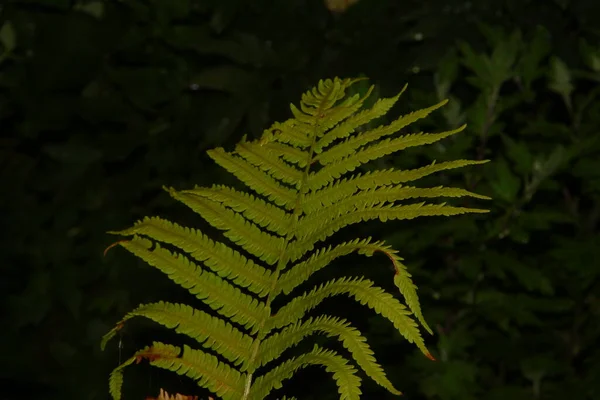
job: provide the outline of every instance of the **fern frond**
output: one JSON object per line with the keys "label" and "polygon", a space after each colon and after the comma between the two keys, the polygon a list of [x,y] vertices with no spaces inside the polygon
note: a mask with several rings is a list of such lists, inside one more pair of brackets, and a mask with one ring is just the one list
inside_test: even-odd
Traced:
{"label": "fern frond", "polygon": [[211,188],[207,188],[197,187],[192,190],[187,190],[181,191],[182,193],[191,194],[210,199],[216,201],[242,215],[252,222],[281,236],[289,234],[292,230],[291,224],[293,223],[291,216],[280,208],[269,203],[248,193],[237,191],[226,186],[216,185]]}
{"label": "fern frond", "polygon": [[446,187],[424,188],[420,188],[408,186],[396,186],[394,187],[383,187],[372,190],[364,190],[359,193],[339,201],[327,207],[323,207],[316,212],[306,215],[298,224],[295,235],[297,239],[302,240],[313,232],[316,224],[323,224],[334,220],[345,215],[354,213],[357,210],[363,210],[376,209],[379,205],[408,199],[417,198],[461,197],[468,196],[481,199],[490,199],[486,196],[479,195],[463,189]]}
{"label": "fern frond", "polygon": [[[423,315],[412,276],[395,250],[380,241],[357,239],[313,251],[316,245],[348,225],[375,219],[383,221],[487,212],[479,209],[429,203],[404,204],[405,200],[468,196],[483,199],[488,198],[462,189],[446,187],[421,188],[404,184],[433,173],[486,162],[463,160],[444,162],[406,171],[388,170],[351,174],[354,170],[369,162],[406,148],[433,143],[459,132],[465,127],[445,132],[392,135],[444,105],[446,101],[402,116],[391,123],[372,129],[373,121],[385,115],[398,100],[406,87],[396,96],[377,100],[368,110],[363,108],[374,87],[370,87],[365,95],[347,95],[348,88],[360,79],[336,79],[320,80],[316,87],[304,93],[299,106],[291,105],[292,118],[267,128],[259,140],[248,141],[245,137],[230,153],[221,148],[207,152],[213,160],[235,176],[252,191],[247,193],[221,185],[180,191],[166,189],[172,197],[186,205],[221,232],[238,250],[225,243],[211,240],[202,232],[156,217],[143,219],[130,228],[117,233],[131,238],[116,243],[165,274],[219,314],[214,316],[186,305],[160,302],[142,305],[125,316],[102,340],[102,347],[133,317],[145,317],[196,340],[199,346],[214,354],[186,347],[182,349],[158,342],[137,352],[110,375],[110,393],[116,399],[120,398],[123,367],[145,359],[153,365],[187,376],[224,399],[239,400],[262,400],[299,369],[309,365],[322,365],[334,375],[341,399],[358,400],[360,396],[360,378],[350,361],[334,352],[317,347],[311,351],[277,365],[276,360],[283,352],[315,333],[337,338],[349,352],[353,360],[369,377],[392,393],[401,394],[386,377],[362,334],[347,321],[333,316],[320,316],[306,319],[306,314],[331,296],[345,295],[388,319],[399,333],[432,360],[420,332],[417,321],[431,334]],[[393,280],[407,306],[369,280],[361,278],[341,278],[323,283],[291,299],[273,314],[272,303],[282,294],[289,295],[312,276],[338,258],[354,252],[368,257],[379,251],[387,256],[395,270]]]}
{"label": "fern frond", "polygon": [[398,100],[408,86],[406,84],[401,92],[397,95],[391,98],[385,98],[377,100],[375,104],[372,108],[364,110],[355,114],[331,130],[316,143],[315,148],[315,153],[318,154],[322,153],[324,148],[339,139],[343,139],[353,133],[357,128],[366,124],[377,118],[381,117],[387,113]]}
{"label": "fern frond", "polygon": [[287,295],[295,288],[303,283],[315,273],[328,265],[334,260],[340,257],[350,254],[355,251],[362,252],[369,248],[377,248],[383,244],[383,242],[370,243],[371,237],[364,239],[355,239],[354,241],[342,243],[333,248],[329,247],[320,249],[314,253],[306,260],[296,264],[282,274],[275,289],[277,294],[281,292]]}
{"label": "fern frond", "polygon": [[360,190],[373,190],[378,188],[417,180],[433,173],[467,166],[487,163],[489,160],[478,161],[466,160],[457,160],[439,163],[436,163],[420,168],[408,170],[396,170],[392,169],[375,171],[370,171],[363,174],[354,175],[349,178],[336,181],[317,191],[311,192],[307,195],[303,204],[303,211],[307,214],[311,214],[323,207],[328,207],[342,199],[348,198]]}
{"label": "fern frond", "polygon": [[[397,132],[410,124],[428,116],[431,112],[441,107],[447,103],[447,99],[435,105],[402,116],[388,125],[379,127],[352,137],[344,141],[325,150],[313,158],[322,165],[327,165],[353,155],[364,146],[368,144],[376,141],[383,137]],[[396,101],[400,95],[392,99],[387,103],[382,101],[376,103],[369,111],[376,115],[386,113]],[[318,143],[317,148],[322,149],[323,145]],[[356,126],[354,120],[352,125]],[[380,106],[382,110],[377,110]],[[327,139],[328,142],[332,139]]]}
{"label": "fern frond", "polygon": [[134,236],[132,240],[119,242],[121,246],[164,273],[177,284],[187,289],[194,295],[220,314],[244,326],[254,333],[261,322],[268,317],[268,311],[265,304],[248,295],[231,285],[215,274],[202,269],[180,254],[172,253],[155,243],[155,248],[151,250],[153,243],[148,240]]}
{"label": "fern frond", "polygon": [[292,377],[296,371],[309,365],[320,365],[325,366],[326,371],[332,373],[337,385],[341,400],[359,400],[361,392],[360,387],[360,383],[361,379],[356,375],[357,370],[349,364],[347,360],[333,351],[323,349],[315,345],[312,351],[285,362],[262,376],[257,378],[252,388],[252,393],[250,398],[253,400],[263,400],[270,392],[273,388],[280,388],[283,381]]}
{"label": "fern frond", "polygon": [[305,152],[299,148],[291,146],[287,144],[279,142],[270,142],[264,141],[264,143],[259,142],[259,145],[269,151],[275,152],[284,160],[290,163],[295,164],[300,168],[305,168],[308,162],[308,158]]}
{"label": "fern frond", "polygon": [[394,297],[377,286],[371,281],[360,278],[340,278],[320,285],[309,292],[294,298],[278,310],[276,314],[271,317],[263,329],[268,332],[274,329],[285,327],[301,319],[307,312],[316,307],[329,297],[342,294],[352,297],[361,304],[367,306],[393,323],[394,327],[411,343],[415,344],[426,357],[432,357],[425,345],[416,323],[410,316],[411,312]]}
{"label": "fern frond", "polygon": [[332,249],[331,246],[319,250],[311,255],[310,258],[293,266],[281,276],[278,282],[278,289],[285,294],[289,294],[294,289],[306,281],[310,276],[331,263],[335,259],[349,254],[355,251],[366,256],[372,256],[374,252],[383,252],[392,262],[395,269],[394,282],[405,299],[409,308],[413,313],[417,319],[431,335],[432,331],[423,317],[422,313],[416,292],[416,286],[411,279],[411,275],[406,268],[401,262],[402,258],[396,256],[397,251],[381,242],[370,243],[371,237],[361,240],[357,239],[351,242],[346,242],[338,245]]}
{"label": "fern frond", "polygon": [[292,185],[297,185],[303,178],[303,171],[282,161],[279,154],[269,151],[258,143],[253,143],[247,142],[236,146],[236,153],[256,167],[267,173],[274,178],[284,183]]}
{"label": "fern frond", "polygon": [[395,139],[385,139],[358,151],[350,157],[339,159],[335,159],[318,171],[310,174],[308,181],[308,186],[310,190],[318,190],[348,172],[351,172],[360,166],[369,162],[404,149],[411,147],[434,143],[442,139],[460,132],[467,126],[464,125],[456,129],[439,133],[418,133],[405,135]]}
{"label": "fern frond", "polygon": [[390,220],[405,220],[412,219],[423,216],[447,216],[458,215],[466,213],[484,213],[488,210],[448,206],[444,203],[440,204],[429,204],[422,202],[414,204],[397,206],[395,205],[379,205],[370,207],[366,209],[355,210],[354,212],[340,216],[319,226],[313,226],[312,230],[298,241],[291,253],[290,260],[294,261],[300,258],[307,252],[313,249],[315,244],[326,239],[344,227],[357,223],[374,219],[378,219],[383,222]]}
{"label": "fern frond", "polygon": [[193,195],[175,191],[174,189],[167,189],[172,197],[188,206],[197,213],[203,216],[206,221],[216,228],[223,231],[224,236],[258,258],[270,265],[276,264],[285,245],[285,239],[272,235],[262,230],[257,226],[233,211],[227,208],[222,206],[219,202]]}
{"label": "fern frond", "polygon": [[[214,356],[199,350],[193,349],[186,345],[184,345],[181,357],[161,357],[149,359],[151,365],[175,372],[180,375],[184,375],[196,381],[199,386],[206,388],[220,397],[225,400],[239,400],[243,396],[245,374],[242,374],[236,370],[221,362]],[[153,346],[163,345],[155,342]]]}
{"label": "fern frond", "polygon": [[285,327],[282,331],[270,336],[261,343],[260,350],[261,357],[257,360],[258,365],[263,365],[277,358],[287,349],[298,343],[305,337],[317,332],[322,332],[331,337],[338,337],[342,342],[345,348],[350,351],[355,361],[365,372],[370,377],[377,383],[385,388],[393,394],[401,394],[387,378],[381,366],[376,362],[371,349],[366,342],[366,340],[357,329],[352,327],[349,322],[338,318],[327,316],[320,316],[315,319],[311,318],[302,323],[298,322],[293,325]]}
{"label": "fern frond", "polygon": [[173,329],[178,333],[183,334],[196,340],[205,347],[213,350],[236,365],[240,365],[243,372],[246,368],[245,363],[251,358],[250,349],[253,343],[253,338],[237,329],[228,322],[186,305],[161,302],[142,305],[127,314],[117,325],[116,329],[121,329],[126,321],[135,317],[144,317],[152,320],[168,328]]}
{"label": "fern frond", "polygon": [[139,350],[130,358],[113,370],[109,379],[109,391],[114,400],[121,400],[121,389],[123,382],[123,373],[124,368],[130,365],[134,362],[138,364],[144,359],[153,360],[164,357],[166,359],[179,357],[180,349],[174,346],[161,343],[155,342],[153,346],[148,346],[143,349]]}
{"label": "fern frond", "polygon": [[423,316],[417,294],[417,287],[411,279],[412,275],[408,271],[405,265],[401,261],[403,259],[395,255],[396,251],[388,248],[387,251],[382,250],[391,260],[395,268],[395,272],[393,280],[395,285],[403,296],[409,308],[421,324],[430,335],[434,333],[425,320]]}
{"label": "fern frond", "polygon": [[[265,143],[275,139],[284,143],[297,144],[303,147],[311,146],[314,139],[322,137],[329,129],[345,119],[355,114],[362,106],[365,100],[372,92],[373,86],[368,90],[366,95],[361,99],[357,94],[342,101],[346,88],[354,81],[348,80],[342,81],[336,80],[325,80],[319,87],[305,93],[299,109],[291,103],[290,108],[295,118],[268,131],[259,143]],[[277,134],[272,133],[276,130]]]}
{"label": "fern frond", "polygon": [[[311,106],[301,103],[302,112],[308,116],[309,124],[317,128],[314,132],[316,138],[322,137],[329,129],[357,112],[362,106],[364,101],[373,90],[373,86],[371,86],[368,91],[365,97],[361,98],[357,95],[348,98],[342,102],[336,107],[332,107],[337,100],[335,94],[331,99],[327,99],[321,104],[316,104]],[[291,109],[297,120],[300,113],[292,103]]]}
{"label": "fern frond", "polygon": [[[243,393],[245,375],[240,373],[221,362],[214,356],[185,346],[182,353],[180,348],[159,342],[154,342],[153,344],[135,353],[133,357],[117,368],[121,372],[123,367],[130,364],[134,361],[138,363],[145,359],[154,366],[175,372],[180,375],[184,375],[196,381],[199,386],[206,388],[227,400],[239,400]],[[116,393],[115,399],[120,399],[120,387],[118,378],[115,378],[114,387],[111,381],[111,392]]]}
{"label": "fern frond", "polygon": [[142,235],[157,241],[178,247],[199,262],[202,262],[220,277],[230,279],[239,286],[244,287],[262,297],[266,296],[271,286],[272,273],[262,266],[258,265],[235,250],[220,242],[213,241],[201,232],[195,229],[185,227],[157,217],[146,217],[142,220],[137,222],[130,228],[120,231],[110,233],[125,236]]}
{"label": "fern frond", "polygon": [[289,145],[295,148],[301,149],[306,157],[306,149],[312,146],[313,140],[312,136],[314,129],[310,125],[304,124],[294,119],[290,119],[282,123],[277,122],[264,132],[258,143],[263,146],[267,144],[275,142],[275,141]]}
{"label": "fern frond", "polygon": [[[345,91],[352,83],[358,81],[347,79],[343,80],[335,79],[320,80],[317,87],[304,93],[300,105],[301,110],[291,103],[290,108],[296,120],[316,128],[313,132],[317,137],[322,136],[326,130],[328,130],[339,122],[353,114],[361,107],[364,100],[369,96],[372,91],[373,87],[370,88],[365,96],[361,98],[357,95],[345,98]],[[337,103],[337,107],[333,106]]]}
{"label": "fern frond", "polygon": [[123,378],[124,368],[132,364],[136,360],[137,356],[135,355],[130,358],[124,362],[112,371],[109,377],[109,392],[111,396],[114,400],[121,400],[121,390],[123,383]]}
{"label": "fern frond", "polygon": [[253,190],[259,194],[264,196],[277,205],[284,207],[289,210],[293,208],[296,198],[296,192],[278,183],[275,179],[243,159],[226,152],[221,148],[210,150],[207,153],[216,163],[231,173]]}
{"label": "fern frond", "polygon": [[[314,87],[302,94],[301,99],[301,107],[305,113],[315,116],[316,112],[307,111],[311,107],[316,110],[320,109],[325,110],[331,109],[336,102],[343,99],[345,95],[345,89],[353,83],[364,79],[346,79],[330,79],[320,80],[315,88]],[[354,97],[346,100],[345,107],[349,104],[355,104]]]}

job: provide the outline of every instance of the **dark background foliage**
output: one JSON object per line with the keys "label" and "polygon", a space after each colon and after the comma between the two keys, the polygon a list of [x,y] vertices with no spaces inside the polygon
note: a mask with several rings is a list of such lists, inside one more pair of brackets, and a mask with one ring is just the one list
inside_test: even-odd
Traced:
{"label": "dark background foliage", "polygon": [[[377,86],[377,94],[388,97],[410,83],[396,113],[427,106],[447,97],[451,103],[417,128],[438,131],[468,122],[467,132],[433,146],[407,151],[374,164],[378,167],[412,168],[425,163],[460,158],[492,159],[487,165],[434,176],[421,182],[428,185],[453,184],[492,196],[489,215],[365,224],[338,237],[376,234],[400,250],[419,287],[425,315],[437,334],[426,339],[438,362],[428,361],[395,333],[391,326],[359,307],[349,314],[355,325],[366,332],[379,360],[408,399],[600,399],[600,260],[598,221],[600,214],[600,3],[596,0],[389,0],[362,0],[344,10],[332,10],[345,1],[137,0],[118,1],[14,0],[0,4],[0,137],[2,304],[1,398],[55,398],[106,399],[108,371],[164,330],[140,322],[128,329],[102,354],[98,341],[124,313],[142,302],[161,299],[190,301],[167,279],[119,251],[101,254],[113,239],[104,232],[125,227],[141,216],[159,214],[189,225],[205,226],[161,190],[162,184],[179,188],[216,183],[234,184],[233,178],[210,162],[204,151],[215,146],[232,146],[245,134],[255,138],[273,121],[289,118],[288,104],[323,77],[367,75]],[[191,394],[195,388],[186,380],[140,366],[125,375],[130,399],[156,395],[160,387]],[[308,369],[289,382],[286,390],[302,399],[337,399],[330,377],[318,369]],[[341,259],[329,273],[366,274],[391,290],[391,271],[384,257]],[[365,379],[364,399],[391,398]],[[335,299],[326,306],[347,313],[348,303]]]}

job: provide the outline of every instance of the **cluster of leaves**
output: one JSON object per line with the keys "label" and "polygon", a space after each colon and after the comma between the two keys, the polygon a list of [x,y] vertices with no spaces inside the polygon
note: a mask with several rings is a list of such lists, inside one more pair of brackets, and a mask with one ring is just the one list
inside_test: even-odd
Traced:
{"label": "cluster of leaves", "polygon": [[[390,233],[388,239],[411,259],[417,279],[428,283],[424,309],[440,336],[435,355],[441,362],[434,366],[415,358],[402,369],[424,398],[449,400],[488,399],[559,399],[563,398],[594,399],[600,396],[600,353],[596,344],[600,338],[600,265],[597,261],[600,253],[600,41],[592,44],[583,39],[578,44],[580,58],[571,65],[553,54],[551,35],[540,26],[526,34],[480,26],[488,45],[477,48],[463,41],[447,54],[432,78],[432,89],[414,97],[415,103],[450,97],[450,103],[440,124],[454,126],[467,122],[470,133],[433,148],[425,157],[439,161],[472,155],[493,160],[491,164],[466,176],[463,184],[495,198],[492,214],[479,222],[472,219],[445,221]],[[384,335],[388,328],[374,326],[379,335]],[[390,165],[402,165],[406,160],[389,160]],[[440,181],[456,179],[447,174]]]}
{"label": "cluster of leaves", "polygon": [[[488,193],[497,198],[495,227],[454,222],[428,233],[433,223],[418,227],[419,236],[397,237],[399,248],[408,260],[429,260],[415,274],[419,284],[433,274],[432,290],[448,290],[442,296],[432,292],[424,310],[437,309],[440,316],[466,314],[464,276],[477,282],[477,256],[496,261],[497,278],[495,313],[521,310],[503,303],[515,299],[508,294],[536,294],[547,301],[550,290],[571,302],[563,312],[540,319],[549,329],[528,332],[526,338],[552,339],[560,332],[558,341],[539,345],[559,351],[568,343],[579,352],[551,380],[575,385],[599,367],[582,357],[594,336],[586,327],[598,306],[592,294],[594,243],[597,170],[593,155],[596,147],[584,140],[597,122],[598,101],[591,97],[597,42],[588,42],[582,59],[573,39],[582,36],[597,38],[597,0],[498,0],[472,3],[460,0],[358,1],[342,13],[330,14],[324,1],[155,0],[141,1],[8,0],[0,8],[0,175],[3,185],[0,208],[5,240],[0,243],[3,271],[0,289],[6,298],[1,311],[7,363],[0,368],[4,390],[54,397],[53,389],[68,387],[80,398],[105,398],[107,372],[119,363],[118,349],[109,358],[99,352],[97,341],[113,321],[140,302],[170,297],[160,276],[122,266],[119,259],[102,260],[101,252],[108,242],[103,232],[143,215],[160,213],[170,203],[160,189],[165,182],[181,188],[230,179],[202,156],[205,149],[238,141],[243,133],[259,134],[268,122],[286,116],[288,103],[320,77],[368,75],[393,92],[409,80],[412,94],[419,86],[427,94],[435,93],[431,71],[457,38],[479,46],[472,24],[475,19],[524,27],[540,24],[548,29],[551,41],[542,52],[533,74],[509,64],[507,74],[529,76],[531,100],[510,95],[520,91],[515,76],[507,77],[498,94],[499,102],[484,147],[478,136],[464,135],[444,153],[434,147],[428,158],[473,157],[477,148],[488,158],[503,155],[481,175],[470,176],[473,184],[490,185]],[[405,364],[403,384],[425,381],[427,387],[407,393],[449,398],[458,384],[466,393],[491,387],[478,363],[490,357],[473,350],[498,349],[497,358],[509,366],[505,382],[525,386],[520,364],[522,348],[531,349],[526,341],[513,348],[513,337],[497,330],[497,346],[478,343],[491,328],[479,332],[466,323],[467,336],[456,329],[445,330],[440,345],[458,347],[453,364],[438,363],[439,371],[422,370],[426,379],[414,375],[415,365],[402,358],[389,358],[386,369]],[[477,133],[477,95],[484,91],[467,85],[463,77],[479,75],[461,66],[459,78],[444,78],[448,67],[440,68],[439,88],[462,102],[438,128],[466,119]],[[473,271],[458,266],[447,270],[423,251],[434,246],[457,253],[450,260],[471,260]],[[524,45],[532,36],[518,44],[517,59],[535,56],[545,45]],[[541,273],[545,283],[518,291],[511,282],[536,282]],[[511,257],[530,268],[513,268],[492,254]],[[145,274],[145,284],[132,291],[129,275]],[[140,346],[124,333],[121,346],[130,350]],[[159,393],[156,378],[138,394]],[[526,317],[546,303],[534,303],[522,313]],[[524,335],[510,319],[510,335]],[[432,103],[425,95],[409,107]],[[569,203],[568,221],[551,219],[565,216],[563,206]],[[455,383],[453,376],[466,377],[466,383]],[[482,65],[504,57],[491,55]],[[584,152],[570,153],[577,142]],[[454,61],[468,57],[457,50]],[[145,205],[130,210],[125,204]],[[491,284],[487,278],[475,288]],[[408,155],[407,164],[416,165]]]}

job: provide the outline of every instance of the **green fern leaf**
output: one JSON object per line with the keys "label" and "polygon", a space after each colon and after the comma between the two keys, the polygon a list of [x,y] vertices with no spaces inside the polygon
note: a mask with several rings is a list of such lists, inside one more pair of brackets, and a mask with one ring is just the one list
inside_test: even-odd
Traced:
{"label": "green fern leaf", "polygon": [[386,254],[391,259],[395,269],[394,280],[394,284],[398,287],[406,302],[409,308],[424,328],[431,334],[434,333],[426,322],[422,313],[416,290],[418,289],[411,279],[411,275],[405,265],[401,263],[402,258],[398,257],[393,253],[397,252],[388,248]]}
{"label": "green fern leaf", "polygon": [[253,338],[242,332],[229,323],[221,319],[183,304],[174,304],[162,302],[158,302],[140,306],[126,315],[117,325],[117,329],[121,329],[126,321],[137,316],[147,318],[196,340],[205,347],[216,351],[235,365],[242,364],[241,369],[243,372],[247,366],[243,365],[250,357],[249,349],[253,346]]}
{"label": "green fern leaf", "polygon": [[267,151],[271,151],[279,154],[282,159],[292,164],[296,164],[300,168],[305,168],[307,164],[306,154],[299,148],[288,145],[283,143],[277,142],[272,142],[264,140],[258,144]]}
{"label": "green fern leaf", "polygon": [[156,241],[175,246],[186,252],[197,261],[202,262],[220,277],[230,279],[241,287],[245,287],[262,297],[266,296],[271,286],[271,272],[265,268],[258,265],[238,252],[223,244],[212,240],[197,230],[183,227],[160,218],[155,217],[149,218],[147,217],[135,223],[133,227],[122,231],[110,233],[126,236],[141,235],[148,237]]}
{"label": "green fern leaf", "polygon": [[400,93],[392,98],[378,99],[373,107],[362,111],[353,115],[333,129],[325,136],[318,141],[315,146],[315,153],[319,154],[328,146],[336,140],[345,138],[355,131],[358,128],[386,114],[398,100],[408,86],[406,84]]}
{"label": "green fern leaf", "polygon": [[[414,122],[427,116],[433,111],[441,107],[447,103],[447,99],[436,105],[404,115],[387,126],[382,126],[346,140],[324,151],[323,150],[325,146],[330,144],[332,139],[338,137],[347,137],[345,130],[343,135],[334,131],[318,142],[315,147],[318,154],[314,159],[323,165],[327,165],[353,155],[364,146],[368,144],[376,141],[383,137],[394,133]],[[342,129],[346,126],[355,128],[358,124],[362,125],[371,121],[372,117],[377,117],[386,113],[398,99],[400,95],[390,99],[382,99],[375,103],[374,107],[368,110],[368,113],[358,114],[356,120],[350,118],[346,123],[335,129]]]}
{"label": "green fern leaf", "polygon": [[259,144],[247,142],[239,145],[236,149],[236,153],[245,159],[246,161],[262,170],[283,183],[294,185],[299,184],[303,178],[303,171],[302,171],[280,159],[281,156],[277,153],[268,150]]}
{"label": "green fern leaf", "polygon": [[369,172],[353,176],[349,179],[343,179],[330,184],[326,187],[318,191],[308,194],[303,205],[303,211],[307,214],[311,214],[323,207],[327,207],[341,200],[353,195],[360,190],[374,190],[378,188],[413,181],[437,172],[472,165],[483,164],[489,161],[482,161],[458,160],[429,165],[416,169],[400,171],[391,169],[378,171]]}
{"label": "green fern leaf", "polygon": [[210,150],[207,153],[215,162],[234,175],[254,191],[259,194],[264,196],[278,206],[284,207],[289,210],[293,208],[296,198],[296,193],[292,190],[278,183],[278,181],[243,159],[227,153],[221,148]]}
{"label": "green fern leaf", "polygon": [[223,230],[226,237],[247,251],[268,264],[272,265],[276,264],[285,244],[284,239],[270,234],[261,230],[255,225],[250,223],[239,214],[221,205],[219,202],[185,193],[169,189],[171,196],[190,207],[195,212],[203,216],[211,225],[220,230]]}
{"label": "green fern leaf", "polygon": [[224,399],[233,400],[240,399],[243,393],[245,375],[219,361],[215,356],[184,346],[183,353],[178,347],[158,342],[154,342],[152,346],[147,347],[135,353],[133,357],[122,364],[111,374],[110,387],[111,394],[114,399],[120,399],[120,388],[122,384],[122,371],[124,367],[134,362],[138,363],[146,359],[151,365],[175,372],[180,375],[184,375],[196,381],[199,386],[209,389]]}
{"label": "green fern leaf", "polygon": [[109,380],[109,392],[114,400],[121,400],[121,390],[123,383],[123,371],[125,367],[132,364],[136,359],[135,355],[130,358],[113,370],[110,375]]}
{"label": "green fern leaf", "polygon": [[222,205],[242,214],[245,218],[266,229],[281,236],[285,236],[291,232],[293,220],[289,215],[279,208],[272,205],[259,198],[255,197],[248,193],[240,192],[225,186],[213,186],[213,188],[202,188],[198,187],[192,190],[186,190],[181,193],[191,194],[217,201]]}
{"label": "green fern leaf", "polygon": [[281,328],[291,324],[295,321],[299,320],[310,310],[314,308],[327,298],[335,295],[344,294],[355,298],[360,304],[364,304],[392,322],[396,328],[409,342],[414,343],[428,358],[432,357],[426,347],[415,322],[410,317],[410,311],[390,294],[378,287],[374,286],[373,282],[360,278],[341,278],[321,285],[310,292],[294,298],[280,309],[267,323],[264,328],[267,332],[273,329]]}
{"label": "green fern leaf", "polygon": [[345,348],[351,352],[354,359],[369,377],[392,393],[399,395],[401,394],[386,377],[382,368],[376,361],[370,348],[366,342],[366,338],[363,337],[358,330],[350,326],[349,322],[334,317],[326,316],[321,316],[314,319],[311,318],[302,323],[298,322],[269,337],[262,342],[260,348],[261,357],[257,361],[261,366],[275,359],[288,348],[296,344],[302,340],[307,336],[319,331],[325,333],[328,337],[336,336],[341,340]]}
{"label": "green fern leaf", "polygon": [[360,193],[346,198],[328,207],[323,207],[318,211],[307,215],[299,225],[296,230],[296,237],[301,240],[305,238],[315,231],[314,227],[327,221],[328,222],[347,214],[352,214],[359,210],[364,210],[375,209],[380,205],[387,203],[392,204],[397,201],[420,197],[425,198],[456,197],[468,196],[483,199],[489,198],[462,189],[441,187],[433,188],[422,188],[397,186],[395,187],[383,187],[372,190],[364,190]]}
{"label": "green fern leaf", "polygon": [[341,400],[359,400],[361,392],[360,389],[360,379],[356,374],[357,370],[349,364],[347,360],[334,352],[330,350],[325,350],[315,345],[311,352],[301,355],[294,359],[288,360],[264,375],[256,379],[250,399],[257,400],[262,400],[269,394],[272,389],[280,388],[282,381],[291,377],[299,369],[311,365],[320,365],[325,366],[326,371],[332,373],[337,384]]}
{"label": "green fern leaf", "polygon": [[[180,375],[184,375],[196,381],[199,386],[206,388],[226,400],[237,400],[242,398],[244,388],[245,374],[242,374],[235,369],[224,363],[219,361],[216,357],[210,354],[184,346],[182,357],[157,357],[149,360],[151,365],[155,366],[175,372]],[[155,342],[153,348],[161,344]]]}
{"label": "green fern leaf", "polygon": [[[351,156],[342,158],[334,158],[332,162],[327,164],[317,172],[311,174],[308,185],[310,190],[318,190],[324,186],[348,172],[352,172],[358,167],[369,162],[404,149],[411,147],[434,143],[442,139],[460,132],[467,126],[465,124],[457,129],[435,134],[431,133],[421,133],[405,135],[396,139],[386,139],[368,147],[359,150]],[[365,135],[370,132],[366,132]]]}
{"label": "green fern leaf", "polygon": [[[290,106],[294,118],[275,123],[257,140],[249,141],[244,138],[231,153],[220,148],[208,151],[210,157],[252,190],[250,194],[221,185],[185,190],[166,189],[171,196],[186,205],[223,234],[236,249],[225,242],[214,241],[201,232],[157,217],[143,219],[127,229],[114,233],[131,238],[115,243],[164,273],[216,313],[212,315],[187,305],[160,302],[142,305],[125,316],[102,340],[102,348],[133,317],[147,318],[194,339],[203,350],[157,343],[137,352],[111,374],[109,384],[112,397],[120,400],[124,366],[146,360],[152,365],[187,376],[223,399],[262,400],[299,369],[311,365],[321,365],[332,373],[342,399],[359,399],[361,381],[352,363],[356,364],[372,379],[393,394],[400,394],[377,362],[363,335],[346,320],[330,316],[306,318],[306,314],[331,296],[345,295],[370,308],[391,322],[397,331],[429,358],[433,359],[420,333],[417,321],[431,334],[419,303],[417,287],[397,251],[380,241],[373,241],[370,237],[317,248],[319,244],[344,227],[373,219],[382,221],[486,212],[479,209],[424,202],[406,204],[405,200],[468,197],[483,199],[488,198],[462,189],[445,187],[421,188],[405,184],[436,172],[487,162],[483,161],[455,160],[404,171],[392,169],[353,174],[358,167],[405,148],[434,143],[462,131],[464,127],[447,132],[392,135],[444,105],[445,101],[400,117],[387,125],[374,128],[374,121],[385,115],[398,100],[406,87],[397,96],[378,100],[368,109],[363,108],[374,87],[363,96],[347,94],[349,86],[362,79],[321,80],[316,87],[304,93],[299,106]],[[406,304],[364,278],[338,278],[309,288],[293,296],[280,309],[273,309],[273,301],[283,295],[292,295],[315,274],[338,258],[354,252],[368,257],[379,251],[387,256],[395,270],[393,280]],[[341,341],[351,359],[318,347],[307,353],[281,361],[281,354],[314,334],[323,334]]]}
{"label": "green fern leaf", "polygon": [[307,232],[295,245],[291,253],[290,259],[294,261],[300,258],[307,252],[313,250],[315,244],[328,238],[341,229],[349,225],[374,219],[378,219],[383,222],[390,220],[405,220],[412,219],[423,216],[447,216],[458,215],[466,213],[482,213],[488,211],[477,209],[447,206],[446,204],[429,204],[422,202],[409,205],[379,205],[368,207],[362,207],[368,209],[361,209],[342,215],[338,215],[331,219],[331,215],[327,216],[327,220],[321,221],[319,225],[315,225],[302,227],[298,230]]}
{"label": "green fern leaf", "polygon": [[362,240],[358,239],[351,242],[346,242],[338,245],[332,249],[330,245],[326,248],[322,248],[313,253],[307,260],[296,264],[282,274],[278,281],[277,293],[282,292],[287,295],[295,288],[306,281],[312,275],[328,265],[337,258],[350,254],[355,251],[366,254],[370,251],[366,249],[371,249],[370,255],[377,248],[384,242],[370,243],[371,237]]}
{"label": "green fern leaf", "polygon": [[238,323],[255,332],[261,322],[267,318],[268,311],[264,304],[227,283],[215,274],[203,270],[198,266],[189,261],[185,256],[171,252],[154,243],[155,248],[151,250],[153,243],[145,239],[135,236],[131,241],[120,242],[119,244],[149,264],[158,268],[176,283],[187,289],[201,300],[205,300],[206,304],[222,315]]}
{"label": "green fern leaf", "polygon": [[432,334],[431,329],[425,321],[421,311],[420,306],[416,292],[416,285],[412,282],[410,274],[405,266],[401,262],[402,258],[395,255],[397,251],[392,249],[381,242],[370,243],[371,238],[343,243],[337,246],[333,250],[330,246],[326,249],[322,249],[316,252],[306,261],[296,264],[289,270],[285,272],[279,280],[279,288],[284,294],[288,294],[295,288],[307,280],[313,274],[328,265],[335,259],[342,256],[347,255],[355,251],[364,255],[371,256],[375,251],[383,252],[391,259],[395,269],[394,282],[406,300],[410,309],[428,332]]}

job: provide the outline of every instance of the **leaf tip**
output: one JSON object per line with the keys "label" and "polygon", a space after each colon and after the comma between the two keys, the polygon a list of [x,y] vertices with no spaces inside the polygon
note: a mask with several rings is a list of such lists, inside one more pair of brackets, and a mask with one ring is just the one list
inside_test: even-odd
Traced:
{"label": "leaf tip", "polygon": [[[108,251],[112,248],[120,244],[125,242],[129,242],[129,240],[120,240],[118,241],[113,243],[106,248],[103,253],[103,256],[106,257]],[[112,233],[114,232],[110,232],[108,233]]]}

